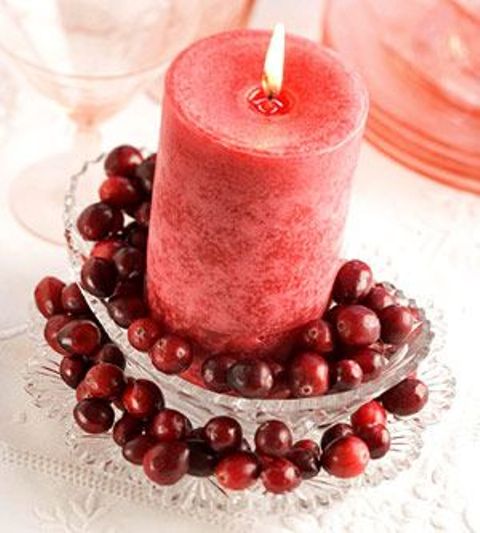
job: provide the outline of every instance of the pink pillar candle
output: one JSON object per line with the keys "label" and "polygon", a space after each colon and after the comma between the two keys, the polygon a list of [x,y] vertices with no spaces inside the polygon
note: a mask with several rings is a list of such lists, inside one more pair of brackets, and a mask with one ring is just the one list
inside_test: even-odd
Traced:
{"label": "pink pillar candle", "polygon": [[[277,115],[262,112],[255,99],[259,92],[264,59],[271,33],[262,31],[242,30],[216,35],[196,43],[176,57],[167,74],[158,161],[153,194],[148,252],[147,289],[150,307],[172,329],[189,337],[211,352],[228,351],[258,353],[270,353],[291,330],[321,314],[328,304],[333,279],[338,267],[340,249],[350,190],[368,107],[368,98],[362,81],[331,52],[304,38],[287,36],[283,88],[279,98],[284,107]],[[265,98],[263,102],[267,107],[272,103]]]}

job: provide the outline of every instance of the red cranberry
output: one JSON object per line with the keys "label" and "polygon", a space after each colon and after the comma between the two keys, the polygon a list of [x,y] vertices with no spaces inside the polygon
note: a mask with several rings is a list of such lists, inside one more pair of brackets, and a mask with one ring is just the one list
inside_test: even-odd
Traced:
{"label": "red cranberry", "polygon": [[81,429],[88,433],[94,434],[106,432],[110,429],[114,421],[114,411],[108,402],[104,400],[96,398],[91,399],[84,399],[77,404],[74,409],[74,417],[76,422]]}
{"label": "red cranberry", "polygon": [[244,490],[253,486],[258,478],[260,473],[260,469],[258,461],[255,455],[251,453],[239,451],[228,455],[219,462],[215,469],[215,473],[217,481],[223,488],[231,490]]}
{"label": "red cranberry", "polygon": [[282,422],[278,420],[270,420],[260,425],[255,434],[255,442],[256,448],[260,453],[272,456],[279,457],[285,456],[289,451],[292,446],[293,439],[289,428]]}
{"label": "red cranberry", "polygon": [[372,400],[360,406],[351,416],[351,423],[355,430],[357,431],[364,426],[380,424],[386,426],[387,420],[386,412],[380,403],[374,400]]}
{"label": "red cranberry", "polygon": [[145,457],[148,451],[154,447],[156,443],[152,437],[148,435],[140,435],[130,440],[123,445],[122,452],[123,457],[128,461],[133,464],[138,465],[142,465]]}
{"label": "red cranberry", "polygon": [[191,429],[191,423],[183,414],[173,409],[163,409],[156,414],[152,420],[149,427],[149,433],[159,441],[164,442],[185,439]]}
{"label": "red cranberry", "polygon": [[105,259],[94,257],[89,257],[82,266],[81,273],[81,281],[82,287],[90,293],[98,297],[104,298],[112,295],[117,281],[117,273],[114,263]]}
{"label": "red cranberry", "polygon": [[201,372],[204,384],[209,389],[220,393],[229,391],[230,388],[227,382],[227,377],[228,371],[236,362],[236,358],[228,354],[219,354],[211,357],[205,360],[201,368]]}
{"label": "red cranberry", "polygon": [[143,465],[144,471],[147,477],[154,482],[161,485],[171,485],[177,482],[188,472],[189,460],[189,450],[186,443],[177,441],[171,442],[162,442],[157,444],[146,453],[143,459]]}
{"label": "red cranberry", "polygon": [[381,325],[381,336],[384,341],[391,344],[399,344],[405,341],[412,330],[414,322],[414,320],[412,315],[408,308],[397,305],[392,305],[381,310],[379,314]]}
{"label": "red cranberry", "polygon": [[134,175],[137,166],[143,161],[143,157],[140,151],[134,147],[129,145],[121,145],[110,151],[105,160],[104,167],[107,176],[120,176],[129,177]]}
{"label": "red cranberry", "polygon": [[308,397],[322,395],[329,389],[329,368],[327,363],[323,357],[313,352],[303,352],[295,356],[290,363],[289,372],[289,382],[292,393],[295,397]]}
{"label": "red cranberry", "polygon": [[321,449],[324,451],[334,442],[339,439],[346,436],[353,435],[354,431],[351,425],[344,423],[337,423],[329,428],[323,433],[321,441]]}
{"label": "red cranberry", "polygon": [[78,385],[76,388],[75,394],[77,402],[79,402],[85,399],[89,399],[93,398],[93,397],[90,390],[84,381],[82,380]]}
{"label": "red cranberry", "polygon": [[341,310],[347,306],[344,305],[338,304],[331,307],[331,308],[327,310],[324,316],[324,320],[325,320],[329,323],[335,328],[336,323],[338,315]]}
{"label": "red cranberry", "polygon": [[303,439],[299,441],[298,441],[294,444],[292,449],[306,450],[311,451],[316,459],[319,460],[321,456],[321,451],[319,445],[314,441],[310,439]]}
{"label": "red cranberry", "polygon": [[378,284],[373,287],[368,294],[362,301],[362,304],[376,312],[377,312],[391,305],[395,304],[395,299],[393,295],[384,285]]}
{"label": "red cranberry", "polygon": [[159,370],[167,374],[177,374],[183,372],[191,365],[193,358],[193,353],[188,342],[177,336],[169,334],[163,336],[158,339],[149,352],[153,365]]}
{"label": "red cranberry", "polygon": [[122,447],[128,442],[141,435],[144,428],[143,424],[141,420],[132,416],[125,412],[120,419],[114,424],[112,434],[114,442],[118,445]]}
{"label": "red cranberry", "polygon": [[34,296],[37,308],[44,317],[49,318],[55,315],[63,312],[62,298],[61,297],[63,288],[66,287],[64,283],[55,277],[49,276],[42,279],[37,285],[34,291]]}
{"label": "red cranberry", "polygon": [[284,458],[274,458],[261,473],[261,478],[265,488],[267,491],[278,494],[288,492],[293,490],[299,486],[301,482],[301,474],[299,468],[290,461]]}
{"label": "red cranberry", "polygon": [[60,363],[59,372],[62,379],[69,387],[76,389],[79,384],[83,380],[88,369],[88,363],[83,356],[73,356],[69,357],[64,357]]}
{"label": "red cranberry", "polygon": [[333,382],[336,390],[341,391],[351,390],[359,386],[363,380],[363,372],[361,366],[354,360],[348,359],[344,359],[335,364],[333,375]]}
{"label": "red cranberry", "polygon": [[140,318],[131,323],[128,329],[128,339],[130,344],[136,349],[143,352],[148,352],[152,347],[160,336],[161,334],[161,327],[154,319],[146,317],[148,318]]}
{"label": "red cranberry", "polygon": [[79,315],[84,314],[89,312],[89,308],[81,291],[76,283],[71,283],[63,288],[61,297],[62,301],[62,305],[65,311],[74,314]]}
{"label": "red cranberry", "polygon": [[142,298],[134,296],[115,296],[107,303],[107,309],[110,316],[119,327],[128,328],[133,321],[146,315],[148,312],[145,302]]}
{"label": "red cranberry", "polygon": [[379,424],[375,425],[363,426],[356,433],[366,444],[370,453],[370,458],[375,459],[381,458],[389,451],[391,443],[390,433],[385,426]]}
{"label": "red cranberry", "polygon": [[352,359],[360,365],[363,373],[363,381],[367,382],[377,378],[388,363],[387,358],[375,350],[368,348],[363,348],[352,354]]}
{"label": "red cranberry", "polygon": [[156,158],[156,154],[153,154],[150,156],[137,166],[135,170],[134,175],[141,185],[143,190],[147,195],[151,195],[152,191],[155,171]]}
{"label": "red cranberry", "polygon": [[321,319],[318,319],[310,322],[303,327],[300,333],[300,343],[303,349],[309,351],[313,351],[321,353],[328,353],[333,351],[333,338],[331,325],[327,322]]}
{"label": "red cranberry", "polygon": [[144,227],[148,227],[149,225],[151,205],[150,201],[145,201],[139,206],[135,212],[135,219],[140,225]]}
{"label": "red cranberry", "polygon": [[125,369],[126,363],[125,357],[119,348],[115,344],[111,343],[106,343],[97,351],[93,357],[93,360],[96,364],[101,363],[109,363],[118,367],[123,370]]}
{"label": "red cranberry", "polygon": [[338,438],[326,448],[322,457],[322,465],[328,473],[340,478],[349,478],[358,476],[364,472],[370,458],[369,450],[366,444],[358,437],[352,435]]}
{"label": "red cranberry", "polygon": [[93,321],[77,319],[69,322],[61,328],[57,335],[58,342],[62,348],[71,354],[80,354],[87,355],[95,351],[100,345],[102,337],[100,329]]}
{"label": "red cranberry", "polygon": [[237,362],[228,369],[227,374],[227,384],[233,389],[245,397],[252,398],[262,398],[267,396],[273,387],[274,381],[270,366],[264,361],[257,359],[248,359]]}
{"label": "red cranberry", "polygon": [[338,303],[353,303],[366,296],[370,291],[373,286],[373,275],[369,266],[363,262],[358,260],[351,260],[344,264],[337,273],[333,288],[333,298]]}
{"label": "red cranberry", "polygon": [[68,355],[69,352],[60,345],[58,341],[58,334],[61,329],[67,324],[73,320],[72,318],[66,315],[60,314],[52,316],[48,319],[45,325],[44,332],[44,337],[49,346],[58,353],[62,355]]}
{"label": "red cranberry", "polygon": [[137,297],[141,299],[144,299],[143,295],[144,291],[144,281],[143,277],[139,277],[131,279],[123,279],[118,282],[115,288],[112,298],[123,297]]}
{"label": "red cranberry", "polygon": [[123,371],[117,366],[107,363],[100,363],[92,367],[87,373],[84,380],[85,384],[90,390],[93,397],[108,399],[119,397],[123,390],[125,385],[125,381]]}
{"label": "red cranberry", "polygon": [[115,253],[113,260],[116,266],[120,279],[129,279],[144,275],[145,269],[145,255],[138,249],[130,246],[122,248]]}
{"label": "red cranberry", "polygon": [[90,256],[111,261],[114,255],[118,250],[124,246],[124,244],[122,241],[113,239],[108,239],[97,242],[93,247],[90,253]]}
{"label": "red cranberry", "polygon": [[138,418],[145,418],[149,417],[164,407],[164,401],[162,393],[156,384],[150,381],[142,379],[138,379],[127,383],[122,397],[123,405],[128,413]]}
{"label": "red cranberry", "polygon": [[302,479],[310,479],[316,476],[320,469],[320,464],[318,459],[313,451],[308,449],[292,448],[287,455],[286,458],[299,469]]}
{"label": "red cranberry", "polygon": [[414,414],[418,412],[424,407],[428,400],[429,393],[427,385],[420,380],[413,378],[407,378],[386,392],[381,396],[381,400],[385,408],[390,412],[399,416],[406,416]]}
{"label": "red cranberry", "polygon": [[85,240],[96,241],[103,240],[121,230],[123,223],[123,216],[122,212],[102,202],[97,202],[85,208],[79,216],[77,222],[77,229]]}
{"label": "red cranberry", "polygon": [[340,340],[346,344],[352,346],[366,346],[375,342],[379,339],[380,333],[380,322],[376,314],[366,307],[359,305],[351,305],[345,307],[339,311],[336,322],[336,327]]}
{"label": "red cranberry", "polygon": [[204,437],[207,443],[214,451],[219,452],[232,451],[238,449],[242,440],[242,429],[239,423],[233,418],[225,416],[211,418],[204,427]]}
{"label": "red cranberry", "polygon": [[200,440],[188,440],[187,444],[189,449],[189,465],[188,474],[198,477],[207,477],[213,475],[218,461],[216,453],[204,442]]}
{"label": "red cranberry", "polygon": [[101,185],[99,191],[99,195],[102,202],[117,208],[125,208],[139,203],[142,197],[140,192],[133,181],[125,177],[113,176],[106,179]]}
{"label": "red cranberry", "polygon": [[123,233],[125,241],[130,245],[142,251],[145,251],[147,246],[148,233],[147,229],[136,222],[132,222],[125,228]]}

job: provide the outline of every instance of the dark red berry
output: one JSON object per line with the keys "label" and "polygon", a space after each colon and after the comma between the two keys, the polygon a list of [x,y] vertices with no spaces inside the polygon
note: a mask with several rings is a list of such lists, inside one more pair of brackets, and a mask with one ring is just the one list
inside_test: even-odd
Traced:
{"label": "dark red berry", "polygon": [[135,296],[115,296],[107,303],[107,309],[110,316],[119,327],[128,328],[133,321],[146,315],[148,312],[147,306],[142,298]]}
{"label": "dark red berry", "polygon": [[123,297],[137,297],[143,300],[144,286],[144,277],[138,277],[131,279],[125,279],[119,280],[115,288],[112,298]]}
{"label": "dark red berry", "polygon": [[369,266],[363,262],[358,260],[351,260],[344,264],[338,272],[335,280],[332,293],[334,300],[338,303],[353,303],[366,296],[370,291],[373,286],[373,275]]}
{"label": "dark red berry", "polygon": [[362,304],[376,312],[377,312],[391,305],[395,304],[395,298],[391,292],[384,286],[380,284],[376,284],[370,291],[366,297],[362,300]]}
{"label": "dark red berry", "polygon": [[106,343],[96,352],[92,359],[96,364],[101,363],[109,363],[115,365],[121,369],[125,369],[126,363],[125,357],[119,348],[115,344],[111,343]]}
{"label": "dark red berry", "polygon": [[314,441],[310,439],[302,439],[302,440],[295,442],[293,446],[293,449],[307,450],[311,451],[316,459],[319,460],[321,455],[321,451],[319,445]]}
{"label": "dark red berry", "polygon": [[185,439],[191,429],[191,423],[183,414],[173,409],[163,409],[157,413],[151,421],[149,427],[149,434],[153,436],[158,442],[166,442]]}
{"label": "dark red berry", "polygon": [[114,442],[118,445],[122,447],[128,442],[141,435],[144,428],[143,424],[141,420],[132,416],[125,412],[120,419],[114,424],[112,434]]}
{"label": "dark red berry", "polygon": [[299,340],[301,346],[304,350],[322,353],[329,353],[334,349],[333,340],[332,328],[330,324],[322,319],[318,319],[310,322],[304,326],[300,332]]}
{"label": "dark red berry", "polygon": [[187,443],[189,450],[189,465],[188,474],[198,477],[205,477],[213,475],[218,461],[217,455],[203,440],[188,440]]}
{"label": "dark red berry", "polygon": [[118,274],[121,279],[130,279],[144,275],[145,267],[145,256],[143,252],[136,248],[131,246],[127,246],[122,248],[116,252],[113,258]]}
{"label": "dark red berry", "polygon": [[302,479],[310,479],[316,476],[320,469],[319,459],[315,455],[313,451],[308,449],[292,448],[285,457],[299,469]]}
{"label": "dark red berry", "polygon": [[152,481],[161,485],[171,485],[177,482],[188,472],[189,460],[189,450],[186,442],[174,441],[172,442],[162,442],[157,444],[146,453],[143,459],[143,466],[146,476]]}
{"label": "dark red berry", "polygon": [[261,474],[261,478],[265,488],[269,492],[279,494],[291,491],[298,487],[301,482],[301,474],[299,468],[290,461],[284,458],[274,458],[264,469]]}
{"label": "dark red berry", "polygon": [[204,427],[204,438],[208,445],[216,452],[221,452],[237,450],[241,444],[242,438],[242,429],[239,423],[233,418],[225,416],[221,416],[210,419]]}
{"label": "dark red berry", "polygon": [[381,336],[384,341],[391,344],[399,344],[405,341],[412,330],[414,323],[413,316],[408,308],[397,305],[392,305],[383,309],[379,312],[379,316],[381,324]]}
{"label": "dark red berry", "polygon": [[293,442],[291,431],[286,424],[278,420],[271,420],[261,424],[258,428],[255,434],[255,444],[258,452],[271,456],[280,457],[284,456],[289,452]]}
{"label": "dark red berry", "polygon": [[38,309],[44,317],[49,318],[57,314],[63,313],[63,308],[61,295],[65,284],[57,278],[49,276],[42,279],[37,285],[34,291],[35,302]]}
{"label": "dark red berry", "polygon": [[360,365],[363,373],[363,381],[367,382],[377,378],[388,363],[387,358],[375,350],[368,348],[362,348],[352,354],[352,359]]}
{"label": "dark red berry", "polygon": [[237,362],[228,369],[227,374],[227,382],[230,387],[245,397],[252,398],[262,398],[267,397],[273,386],[274,381],[271,369],[267,362],[257,359],[246,359]]}
{"label": "dark red berry", "polygon": [[162,393],[156,384],[150,381],[143,379],[138,379],[127,383],[123,393],[122,400],[124,406],[127,412],[138,418],[145,418],[149,417],[164,407],[164,401]]}
{"label": "dark red berry", "polygon": [[136,222],[132,222],[125,228],[123,233],[125,241],[130,245],[142,251],[145,251],[147,246],[148,233],[147,229]]}
{"label": "dark red berry", "polygon": [[122,209],[136,204],[140,202],[143,196],[133,181],[125,177],[113,176],[106,179],[101,185],[99,190],[99,194],[101,201],[113,207]]}
{"label": "dark red berry", "polygon": [[386,412],[380,403],[374,400],[372,400],[360,406],[351,416],[351,423],[355,431],[357,431],[361,428],[370,425],[374,425],[378,424],[386,426],[387,420]]}
{"label": "dark red berry", "polygon": [[112,427],[114,420],[114,411],[108,402],[104,400],[96,398],[91,399],[84,399],[77,404],[74,409],[74,417],[76,422],[82,430],[88,433],[94,434],[106,432]]}
{"label": "dark red berry", "polygon": [[134,173],[135,177],[141,185],[143,190],[147,195],[151,195],[152,191],[155,171],[156,158],[156,154],[153,154],[150,156],[137,166]]}
{"label": "dark red berry", "polygon": [[61,297],[62,301],[62,305],[65,311],[69,313],[79,315],[84,314],[89,312],[89,308],[81,291],[79,287],[76,283],[71,283],[63,288]]}
{"label": "dark red berry", "polygon": [[310,397],[324,394],[329,389],[329,368],[327,363],[323,357],[316,353],[312,352],[303,352],[294,356],[289,365],[288,377],[291,390],[294,397]]}
{"label": "dark red berry", "polygon": [[135,219],[140,225],[144,227],[148,227],[149,225],[151,205],[150,201],[145,201],[136,209],[135,214]]}
{"label": "dark red berry", "polygon": [[324,320],[325,320],[335,328],[338,315],[341,310],[345,307],[347,306],[344,305],[338,304],[331,307],[331,308],[327,310],[324,316]]}
{"label": "dark red berry", "polygon": [[138,465],[142,465],[146,454],[150,450],[155,446],[156,442],[151,436],[147,435],[140,435],[130,440],[123,445],[122,452],[123,457],[128,461],[133,464]]}
{"label": "dark red berry", "polygon": [[260,473],[260,467],[257,459],[255,455],[251,453],[238,451],[228,455],[219,462],[215,469],[215,475],[218,482],[223,488],[230,490],[244,490],[253,486],[258,478]]}
{"label": "dark red berry", "polygon": [[336,327],[340,340],[347,345],[354,346],[366,346],[374,343],[380,338],[380,322],[377,316],[372,310],[360,305],[350,305],[343,308],[339,311],[336,322]]}
{"label": "dark red berry", "polygon": [[354,434],[353,429],[351,425],[344,423],[337,423],[329,428],[323,433],[321,441],[321,448],[323,451],[331,444],[340,438],[348,436]]}
{"label": "dark red berry", "polygon": [[76,389],[85,376],[89,367],[88,362],[83,356],[72,356],[70,357],[64,357],[60,363],[59,372],[62,379],[69,387]]}
{"label": "dark red berry", "polygon": [[349,478],[358,476],[364,472],[369,460],[370,456],[369,450],[366,444],[358,437],[350,435],[338,439],[331,443],[325,450],[322,457],[322,467],[330,474],[340,478]]}
{"label": "dark red berry", "polygon": [[201,369],[202,378],[204,383],[207,388],[216,392],[227,392],[230,388],[227,382],[227,378],[228,370],[237,362],[236,358],[228,354],[220,354],[207,358],[204,362]]}
{"label": "dark red berry", "polygon": [[161,335],[162,329],[158,323],[152,318],[147,317],[145,318],[140,318],[131,323],[128,329],[128,339],[130,344],[136,349],[143,352],[148,352],[152,347]]}
{"label": "dark red berry", "polygon": [[359,386],[363,380],[363,372],[361,366],[355,360],[347,359],[343,359],[334,365],[334,369],[332,373],[332,382],[336,390],[341,391],[351,390]]}
{"label": "dark red berry", "polygon": [[117,279],[117,272],[113,262],[105,259],[94,257],[89,257],[82,266],[81,273],[81,281],[82,287],[90,293],[98,297],[104,298],[112,295],[116,285]]}
{"label": "dark red berry", "polygon": [[91,399],[92,397],[91,393],[89,389],[82,379],[76,388],[75,394],[77,402],[79,402],[86,399]]}
{"label": "dark red berry", "polygon": [[159,370],[167,374],[177,374],[183,372],[191,365],[193,358],[193,352],[188,342],[177,336],[169,334],[163,336],[158,339],[149,352],[153,365]]}
{"label": "dark red berry", "polygon": [[71,354],[77,354],[88,355],[95,351],[100,345],[102,338],[101,332],[97,324],[89,320],[76,319],[69,322],[61,328],[57,335],[57,340],[61,347]]}
{"label": "dark red berry", "polygon": [[362,439],[366,444],[370,453],[370,458],[375,459],[381,458],[389,451],[391,443],[390,433],[385,426],[379,424],[375,425],[363,426],[355,434]]}
{"label": "dark red berry", "polygon": [[104,167],[107,176],[118,176],[133,177],[137,166],[143,161],[143,157],[140,151],[134,147],[129,145],[121,145],[110,151],[105,160]]}
{"label": "dark red berry", "polygon": [[90,256],[99,258],[104,259],[109,261],[113,260],[113,257],[116,252],[125,245],[122,241],[113,239],[108,239],[97,242],[93,247],[90,253]]}
{"label": "dark red berry", "polygon": [[94,241],[98,241],[103,240],[120,231],[123,225],[123,215],[121,211],[112,207],[105,203],[101,202],[97,202],[85,208],[79,216],[77,222],[77,229],[85,240]]}
{"label": "dark red berry", "polygon": [[125,386],[125,380],[123,372],[118,366],[108,363],[100,363],[93,366],[87,373],[84,380],[93,397],[102,398],[111,400],[120,396]]}
{"label": "dark red berry", "polygon": [[386,392],[381,396],[381,400],[385,408],[390,412],[398,416],[406,416],[414,414],[418,412],[424,407],[428,400],[429,392],[427,385],[423,382],[415,378],[407,378]]}
{"label": "dark red berry", "polygon": [[58,334],[61,329],[67,324],[73,320],[73,318],[69,316],[62,314],[52,316],[48,319],[45,325],[44,332],[44,337],[49,346],[58,353],[62,355],[68,355],[69,352],[60,345],[58,341]]}

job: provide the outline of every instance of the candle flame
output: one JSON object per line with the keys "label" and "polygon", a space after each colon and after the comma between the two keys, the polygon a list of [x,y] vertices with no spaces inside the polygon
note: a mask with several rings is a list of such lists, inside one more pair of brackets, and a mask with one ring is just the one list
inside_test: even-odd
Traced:
{"label": "candle flame", "polygon": [[284,62],[285,50],[285,26],[281,23],[277,23],[274,28],[265,59],[262,80],[262,87],[266,95],[271,98],[279,94],[281,90],[283,81]]}

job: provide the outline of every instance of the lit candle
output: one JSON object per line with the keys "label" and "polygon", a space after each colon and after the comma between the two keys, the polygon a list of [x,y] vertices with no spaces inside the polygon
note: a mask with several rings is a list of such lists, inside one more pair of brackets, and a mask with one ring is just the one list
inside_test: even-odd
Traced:
{"label": "lit candle", "polygon": [[190,337],[209,352],[232,351],[259,354],[274,354],[294,329],[322,313],[328,303],[333,280],[337,267],[352,178],[368,107],[367,93],[359,77],[343,65],[336,55],[305,39],[288,35],[285,47],[283,27],[278,26],[269,45],[271,35],[263,31],[243,30],[220,34],[195,43],[175,59],[167,74],[159,152],[152,203],[148,259],[147,288],[150,307],[170,328]]}

